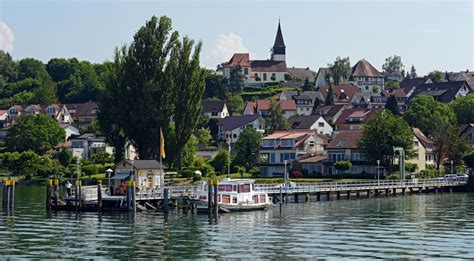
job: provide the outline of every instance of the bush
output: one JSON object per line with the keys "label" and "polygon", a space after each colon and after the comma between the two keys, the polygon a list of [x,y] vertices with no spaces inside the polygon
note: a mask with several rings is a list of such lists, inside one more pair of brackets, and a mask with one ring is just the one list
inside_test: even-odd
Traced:
{"label": "bush", "polygon": [[261,173],[259,168],[255,167],[254,167],[248,172],[252,175],[251,176],[255,178],[259,176],[260,174]]}
{"label": "bush", "polygon": [[181,177],[188,178],[190,178],[194,176],[194,170],[188,169],[183,169],[180,174],[181,174]]}
{"label": "bush", "polygon": [[202,179],[201,175],[197,174],[194,174],[193,176],[193,180],[192,178],[193,182],[194,182],[198,181]]}
{"label": "bush", "polygon": [[405,165],[405,170],[408,172],[415,172],[417,170],[418,166],[418,165],[414,163],[409,163],[408,161]]}
{"label": "bush", "polygon": [[82,167],[82,171],[86,174],[84,175],[91,176],[97,174],[98,174],[98,169],[97,165],[93,164],[89,165],[86,165]]}
{"label": "bush", "polygon": [[226,150],[221,150],[214,158],[209,161],[210,164],[216,171],[223,172],[221,173],[226,172],[229,161],[231,157],[228,151]]}
{"label": "bush", "polygon": [[385,175],[385,179],[388,180],[395,180],[399,179],[399,174],[394,173],[386,176]]}
{"label": "bush", "polygon": [[335,169],[340,170],[345,170],[343,171],[350,170],[352,167],[352,163],[348,161],[341,161],[334,163],[334,165],[333,165]]}

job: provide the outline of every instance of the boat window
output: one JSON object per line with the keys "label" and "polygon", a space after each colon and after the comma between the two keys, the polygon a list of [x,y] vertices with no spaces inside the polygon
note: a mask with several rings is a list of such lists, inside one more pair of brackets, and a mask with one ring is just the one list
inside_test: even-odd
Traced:
{"label": "boat window", "polygon": [[232,191],[237,191],[237,186],[235,185],[233,185]]}
{"label": "boat window", "polygon": [[222,195],[221,202],[222,203],[226,204],[230,203],[231,199],[230,201],[230,195]]}
{"label": "boat window", "polygon": [[236,204],[237,204],[237,197],[232,197],[232,202]]}
{"label": "boat window", "polygon": [[218,191],[224,192],[227,191],[232,191],[232,185],[226,184],[221,184],[223,185],[218,185]]}
{"label": "boat window", "polygon": [[253,194],[252,199],[254,203],[258,203],[258,195],[254,195]]}
{"label": "boat window", "polygon": [[243,185],[239,185],[239,191],[238,191],[239,193],[246,192],[250,192],[250,184],[241,184]]}
{"label": "boat window", "polygon": [[265,195],[260,195],[260,203],[266,203],[266,199]]}

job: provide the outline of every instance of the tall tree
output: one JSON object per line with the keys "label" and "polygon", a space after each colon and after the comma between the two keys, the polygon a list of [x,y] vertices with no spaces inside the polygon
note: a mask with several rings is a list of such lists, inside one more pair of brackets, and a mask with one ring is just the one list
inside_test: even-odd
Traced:
{"label": "tall tree", "polygon": [[242,91],[244,84],[245,77],[243,73],[242,67],[239,65],[236,66],[230,69],[229,86],[229,90],[234,94],[240,94]]}
{"label": "tall tree", "polygon": [[[175,110],[174,115],[176,147],[175,148],[178,158],[182,159],[183,150],[196,126],[201,112],[201,101],[205,85],[205,71],[200,68],[199,59],[202,44],[198,43],[194,48],[194,41],[184,36],[182,43],[178,44],[178,61],[176,69],[176,76],[173,82],[176,84],[175,91]],[[178,168],[182,167],[182,161],[178,161]]]}
{"label": "tall tree", "polygon": [[257,163],[258,153],[259,148],[261,143],[262,135],[252,128],[245,128],[239,137],[238,141],[235,143],[234,148],[236,152],[236,157],[235,155],[234,163],[239,165],[244,166],[248,169],[252,167],[252,165]]}
{"label": "tall tree", "polygon": [[467,142],[459,137],[459,129],[457,126],[445,121],[437,124],[434,128],[432,136],[433,140],[433,151],[435,156],[436,164],[436,168],[439,170],[444,160],[448,159],[453,161],[454,165],[460,165],[462,157],[464,153],[468,148]]}
{"label": "tall tree", "polygon": [[208,72],[206,75],[205,81],[205,85],[204,98],[217,98],[221,100],[227,100],[229,96],[229,92],[227,83],[227,79],[222,75],[219,75],[214,73]]}
{"label": "tall tree", "polygon": [[443,81],[444,75],[441,71],[438,71],[437,70],[430,72],[428,75],[428,76],[433,82],[438,83]]}
{"label": "tall tree", "polygon": [[395,116],[387,110],[383,110],[375,114],[377,115],[364,126],[361,137],[359,141],[359,145],[364,151],[369,159],[374,162],[377,160],[382,160],[383,165],[390,167],[393,165],[394,154],[393,147],[402,147],[405,151],[406,156],[413,156],[413,132],[409,125],[400,117]]}
{"label": "tall tree", "polygon": [[21,152],[30,150],[42,154],[52,149],[65,140],[65,132],[59,125],[57,121],[48,116],[41,114],[36,115],[30,115],[18,118],[17,123],[10,128],[9,128],[7,137],[5,142],[7,146],[8,150]]}
{"label": "tall tree", "polygon": [[473,123],[474,121],[474,93],[469,93],[468,95],[459,97],[455,100],[450,103],[449,106],[453,109],[456,114],[458,124],[466,124]]}
{"label": "tall tree", "polygon": [[392,56],[391,56],[385,59],[385,63],[382,67],[382,69],[386,72],[392,73],[393,72],[402,72],[402,71],[404,68],[404,66],[401,60],[401,57],[396,55]]}
{"label": "tall tree", "polygon": [[16,65],[12,58],[10,54],[1,50],[0,51],[0,77],[4,77],[2,78],[7,82],[8,82],[15,79],[16,77]]}
{"label": "tall tree", "polygon": [[313,90],[314,86],[309,80],[306,76],[303,87],[303,91],[309,91]]}
{"label": "tall tree", "polygon": [[325,100],[325,104],[328,105],[334,105],[334,94],[333,89],[331,85],[329,85],[327,95]]}
{"label": "tall tree", "polygon": [[346,80],[348,75],[351,70],[350,62],[349,57],[343,58],[342,58],[338,56],[335,61],[334,64],[328,64],[329,69],[330,68],[332,77],[335,85],[339,85],[341,81]]}
{"label": "tall tree", "polygon": [[285,117],[284,117],[282,112],[281,105],[277,102],[272,100],[270,104],[270,108],[269,110],[270,116],[268,120],[269,124],[268,125],[271,130],[288,130],[289,128],[289,124]]}
{"label": "tall tree", "polygon": [[417,78],[418,76],[415,68],[414,65],[412,65],[410,71],[410,79]]}
{"label": "tall tree", "polygon": [[395,96],[391,94],[387,101],[385,105],[385,108],[391,112],[393,113],[391,114],[398,116],[400,112],[399,111],[398,103]]}
{"label": "tall tree", "polygon": [[244,102],[241,96],[239,95],[232,95],[234,96],[230,96],[229,100],[227,103],[227,105],[232,115],[240,115],[244,109]]}
{"label": "tall tree", "polygon": [[418,96],[411,101],[411,106],[406,112],[403,117],[408,123],[411,126],[419,128],[424,134],[433,139],[434,129],[442,124],[447,123],[443,126],[450,125],[454,125],[456,121],[455,115],[453,111],[448,105],[440,103],[434,100],[432,96]]}

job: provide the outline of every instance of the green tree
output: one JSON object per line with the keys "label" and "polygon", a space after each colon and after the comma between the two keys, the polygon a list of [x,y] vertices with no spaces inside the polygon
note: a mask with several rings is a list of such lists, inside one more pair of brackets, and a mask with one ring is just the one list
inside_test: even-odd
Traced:
{"label": "green tree", "polygon": [[209,162],[217,172],[224,173],[228,172],[227,171],[228,164],[230,163],[231,159],[230,153],[226,150],[220,150],[215,157],[209,161]]}
{"label": "green tree", "polygon": [[209,145],[212,139],[212,136],[209,129],[207,128],[203,128],[201,127],[195,131],[195,137],[197,138],[198,144]]}
{"label": "green tree", "polygon": [[18,75],[13,94],[17,93],[21,91],[26,90],[31,91],[34,95],[31,102],[35,103],[44,104],[51,104],[57,102],[56,91],[56,86],[55,84],[46,70],[45,65],[41,61],[31,58],[26,58],[18,61]]}
{"label": "green tree", "polygon": [[455,165],[459,165],[462,158],[462,156],[467,149],[467,143],[459,137],[459,130],[457,126],[446,121],[441,121],[436,124],[432,133],[433,147],[433,151],[435,156],[436,162],[436,168],[439,170],[445,158],[452,160]]}
{"label": "green tree", "polygon": [[229,96],[229,92],[227,83],[227,79],[222,75],[218,75],[212,72],[207,72],[205,80],[205,89],[203,98],[205,99],[210,98],[217,98],[220,100],[227,100]]}
{"label": "green tree", "polygon": [[245,128],[239,137],[238,141],[234,144],[234,149],[236,152],[234,163],[239,165],[244,166],[249,170],[253,165],[253,164],[257,163],[258,155],[258,150],[259,150],[262,138],[262,134],[258,133],[255,129],[251,128]]}
{"label": "green tree", "polygon": [[335,163],[333,164],[335,165],[333,165],[335,169],[340,170],[346,171],[351,169],[352,167],[352,163],[349,161],[339,161]]}
{"label": "green tree", "polygon": [[436,71],[433,71],[428,74],[428,78],[432,80],[434,83],[438,83],[443,81],[443,78],[444,74],[440,71],[434,70]]}
{"label": "green tree", "polygon": [[418,96],[411,101],[411,106],[404,115],[404,118],[408,123],[411,126],[419,128],[424,134],[433,139],[433,134],[436,127],[445,124],[442,126],[452,125],[456,123],[455,115],[452,109],[448,105],[440,103],[434,100],[433,96]]}
{"label": "green tree", "polygon": [[328,105],[334,105],[334,94],[333,89],[331,85],[329,85],[327,95],[325,100],[325,104]]}
{"label": "green tree", "polygon": [[331,75],[333,79],[335,85],[339,85],[341,81],[346,80],[348,75],[351,70],[350,62],[349,57],[343,58],[342,58],[338,56],[335,61],[334,64],[328,64],[328,66],[331,70]]}
{"label": "green tree", "polygon": [[270,116],[268,119],[268,126],[270,130],[288,130],[289,128],[289,124],[285,117],[284,117],[282,112],[281,105],[277,102],[272,100],[270,103],[270,106],[269,110]]}
{"label": "green tree", "polygon": [[473,123],[474,121],[474,93],[469,93],[468,95],[464,96],[462,96],[451,102],[449,105],[454,111],[456,115],[458,124],[466,124]]}
{"label": "green tree", "polygon": [[409,125],[400,117],[395,116],[387,110],[382,110],[376,114],[374,118],[369,121],[364,127],[359,141],[359,145],[364,151],[370,161],[382,160],[383,165],[392,168],[394,157],[394,147],[401,147],[405,150],[405,154],[410,158],[413,154],[413,132]]}
{"label": "green tree", "polygon": [[183,149],[182,158],[182,162],[183,166],[188,166],[192,165],[193,161],[194,161],[197,150],[198,141],[196,137],[193,135],[191,135],[184,147]]}
{"label": "green tree", "polygon": [[[204,72],[199,66],[199,53],[202,45],[197,43],[193,53],[194,42],[185,36],[181,42],[177,31],[171,32],[171,20],[164,16],[159,19],[154,17],[138,30],[132,43],[116,52],[116,57],[114,63],[118,63],[117,68],[112,70],[118,82],[113,84],[107,84],[107,92],[108,106],[116,106],[116,110],[111,111],[118,114],[111,116],[124,132],[126,136],[138,151],[140,159],[155,159],[159,157],[160,139],[160,128],[167,134],[171,119],[175,120],[176,130],[174,137],[167,138],[167,143],[171,143],[170,139],[175,140],[173,150],[180,156],[196,124],[200,111],[200,101],[204,88]],[[168,152],[171,146],[166,146]],[[100,125],[104,131],[103,124]]]}
{"label": "green tree", "polygon": [[245,77],[243,73],[242,67],[238,65],[230,69],[229,85],[229,89],[232,93],[233,94],[240,94],[242,91],[244,84]]}
{"label": "green tree", "polygon": [[96,164],[100,164],[100,165],[104,166],[109,163],[113,163],[114,161],[113,156],[110,154],[106,152],[100,152],[93,154],[90,158],[90,160]]}
{"label": "green tree", "polygon": [[418,76],[415,68],[414,65],[412,65],[410,71],[410,79],[417,78]]}
{"label": "green tree", "polygon": [[29,115],[18,118],[17,123],[10,128],[6,140],[6,144],[9,151],[19,151],[19,152],[31,150],[39,154],[43,154],[52,149],[57,145],[65,140],[65,132],[54,119],[45,115],[39,114],[37,115]]}
{"label": "green tree", "polygon": [[67,149],[63,149],[58,153],[57,157],[59,161],[64,167],[68,167],[72,162],[73,158],[71,152]]}
{"label": "green tree", "polygon": [[399,88],[400,84],[398,81],[388,81],[385,83],[385,87],[390,89],[394,89]]}
{"label": "green tree", "polygon": [[471,151],[465,154],[463,158],[464,164],[469,168],[474,169],[474,150],[471,150]]}
{"label": "green tree", "polygon": [[314,89],[314,85],[311,83],[310,82],[306,76],[303,87],[303,91],[310,91]]}
{"label": "green tree", "polygon": [[395,96],[391,94],[387,101],[385,105],[385,108],[390,111],[393,113],[391,114],[398,116],[400,114],[399,110],[398,103]]}
{"label": "green tree", "polygon": [[396,55],[392,56],[391,56],[385,59],[385,63],[382,67],[382,69],[386,72],[392,73],[393,72],[402,72],[402,71],[404,68],[404,66],[401,60],[401,57]]}
{"label": "green tree", "polygon": [[244,102],[241,96],[239,95],[232,95],[234,96],[230,96],[229,101],[228,99],[227,105],[232,115],[239,115],[243,112],[244,108]]}
{"label": "green tree", "polygon": [[0,50],[0,76],[2,76],[6,83],[16,78],[16,65],[12,58],[10,54],[2,50]]}

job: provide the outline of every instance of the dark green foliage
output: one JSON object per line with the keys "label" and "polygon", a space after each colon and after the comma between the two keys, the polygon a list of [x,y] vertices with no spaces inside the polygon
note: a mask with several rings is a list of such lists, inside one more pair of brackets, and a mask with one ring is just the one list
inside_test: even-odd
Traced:
{"label": "dark green foliage", "polygon": [[314,85],[307,79],[309,78],[305,78],[304,84],[303,86],[303,90],[306,91],[312,91],[314,89]]}
{"label": "dark green foliage", "polygon": [[98,166],[94,164],[90,164],[92,165],[86,165],[81,168],[85,175],[90,176],[97,174],[98,174]]}
{"label": "dark green foliage", "polygon": [[272,100],[270,104],[270,110],[269,108],[270,117],[267,119],[268,123],[267,127],[271,130],[288,130],[289,128],[289,124],[287,120],[283,115],[281,107],[279,103],[275,101]]}
{"label": "dark green foliage", "polygon": [[391,94],[387,101],[385,105],[385,108],[391,112],[393,113],[391,114],[398,116],[400,114],[399,110],[398,103],[395,96]]}
{"label": "dark green foliage", "polygon": [[229,85],[229,89],[232,94],[238,94],[242,92],[242,89],[244,85],[244,76],[242,68],[240,65],[238,65],[230,69]]}
{"label": "dark green foliage", "polygon": [[388,73],[395,72],[402,72],[402,71],[404,68],[404,66],[401,60],[401,57],[396,55],[392,56],[394,57],[391,56],[385,59],[385,63],[382,67],[382,69],[386,72],[390,72]]}
{"label": "dark green foliage", "polygon": [[190,169],[182,169],[180,173],[181,177],[188,178],[190,178],[194,176],[194,171]]}
{"label": "dark green foliage", "polygon": [[16,151],[21,152],[31,150],[39,154],[43,154],[52,149],[57,145],[65,140],[65,132],[54,119],[45,115],[40,114],[36,115],[30,115],[18,118],[17,123],[8,130],[8,135],[6,139],[6,145],[9,151]]}
{"label": "dark green foliage", "polygon": [[335,61],[334,64],[328,64],[328,66],[331,70],[331,74],[327,76],[332,78],[333,80],[335,85],[339,85],[341,81],[346,80],[348,74],[351,70],[350,62],[349,57],[343,58],[341,58],[338,56]]}
{"label": "dark green foliage", "polygon": [[236,155],[233,163],[238,165],[245,166],[247,169],[253,167],[253,165],[257,163],[258,157],[258,151],[261,143],[262,135],[252,128],[245,128],[241,134],[238,140],[233,147],[236,152]]}
{"label": "dark green foliage", "polygon": [[385,87],[390,89],[394,89],[399,88],[400,84],[398,81],[388,81],[385,83]]}
{"label": "dark green foliage", "polygon": [[325,104],[328,105],[333,105],[334,103],[334,94],[332,86],[333,85],[329,85],[327,95],[325,100]]}
{"label": "dark green foliage", "polygon": [[214,73],[210,72],[206,72],[205,85],[205,89],[203,98],[205,99],[212,98],[216,98],[220,100],[227,100],[229,96],[229,92],[227,83],[227,79],[222,75],[218,75]]}
{"label": "dark green foliage", "polygon": [[338,170],[342,170],[346,171],[351,169],[352,167],[352,163],[349,161],[339,161],[333,164],[334,168]]}
{"label": "dark green foliage", "polygon": [[418,76],[415,68],[413,64],[411,67],[409,77],[410,75],[410,79],[417,78]]}
{"label": "dark green foliage", "polygon": [[432,96],[418,96],[411,101],[411,106],[406,112],[403,117],[408,123],[411,126],[419,128],[422,132],[430,138],[433,138],[433,133],[437,126],[450,124],[451,125],[455,124],[456,122],[455,114],[451,108],[445,104],[440,103],[435,101]]}
{"label": "dark green foliage", "polygon": [[233,115],[239,115],[243,112],[244,108],[244,102],[241,96],[239,95],[233,95],[232,97],[231,95],[227,103],[228,108],[232,114]]}
{"label": "dark green foliage", "polygon": [[405,165],[405,170],[408,172],[415,172],[417,170],[418,166],[418,165],[414,163],[406,162]]}
{"label": "dark green foliage", "polygon": [[255,167],[251,168],[249,172],[251,175],[251,176],[255,178],[259,176],[260,174],[260,169],[258,167]]}
{"label": "dark green foliage", "polygon": [[228,165],[231,159],[231,157],[228,151],[226,150],[222,150],[218,152],[218,153],[214,158],[209,161],[210,165],[214,168],[216,172],[224,173],[228,173],[227,172]]}
{"label": "dark green foliage", "polygon": [[10,54],[1,50],[0,51],[0,77],[2,77],[5,82],[8,82],[16,78],[16,65],[12,58]]}
{"label": "dark green foliage", "polygon": [[443,81],[444,75],[441,71],[433,71],[429,73],[428,76],[433,82],[438,83]]}
{"label": "dark green foliage", "polygon": [[474,167],[474,150],[469,151],[471,152],[465,154],[463,158],[464,164],[469,168],[473,169]]}
{"label": "dark green foliage", "polygon": [[363,128],[362,135],[359,141],[359,145],[364,151],[370,161],[382,160],[383,165],[390,167],[393,163],[394,147],[401,147],[405,150],[405,154],[410,158],[413,154],[413,132],[409,125],[400,117],[395,116],[387,110],[382,110],[376,114],[374,118],[369,121]]}
{"label": "dark green foliage", "polygon": [[62,149],[57,155],[58,159],[62,166],[67,167],[72,163],[72,159],[73,159],[72,155],[68,149]]}
{"label": "dark green foliage", "polygon": [[473,123],[474,121],[474,93],[469,93],[468,95],[464,96],[462,96],[451,102],[449,105],[454,111],[456,115],[458,124],[466,124]]}
{"label": "dark green foliage", "polygon": [[114,162],[112,155],[108,154],[110,153],[103,152],[99,152],[94,154],[90,157],[90,160],[96,164],[101,164],[99,165],[105,166],[105,164]]}
{"label": "dark green foliage", "polygon": [[13,175],[18,175],[31,176],[35,175],[45,177],[52,176],[63,175],[67,173],[67,169],[62,166],[58,161],[54,159],[49,155],[44,155],[42,156],[37,154],[32,151],[25,151],[20,153],[18,152],[8,152],[0,154],[0,161],[3,167],[7,168]]}

